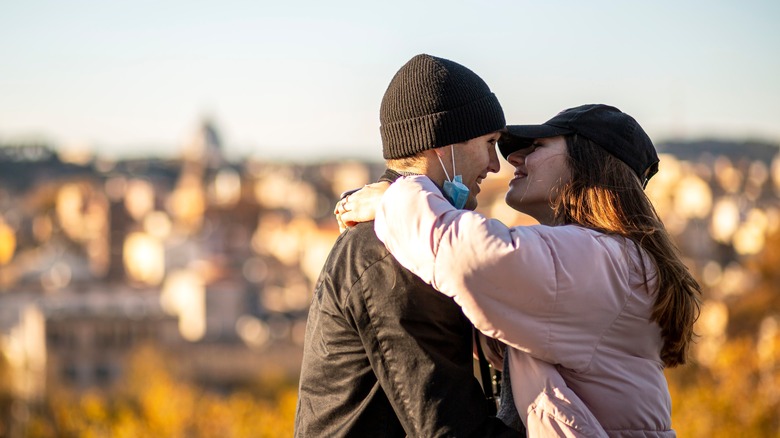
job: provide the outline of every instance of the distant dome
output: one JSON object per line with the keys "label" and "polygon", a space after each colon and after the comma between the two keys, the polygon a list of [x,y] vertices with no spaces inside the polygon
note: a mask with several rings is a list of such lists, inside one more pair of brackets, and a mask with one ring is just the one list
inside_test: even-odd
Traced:
{"label": "distant dome", "polygon": [[205,120],[201,126],[201,134],[203,138],[204,143],[207,145],[207,149],[211,149],[222,150],[222,143],[218,133],[215,127],[213,122],[209,120]]}
{"label": "distant dome", "polygon": [[201,122],[199,127],[184,148],[184,153],[185,159],[204,163],[207,167],[212,168],[221,167],[224,163],[224,159],[222,147],[222,141],[213,121],[207,118]]}

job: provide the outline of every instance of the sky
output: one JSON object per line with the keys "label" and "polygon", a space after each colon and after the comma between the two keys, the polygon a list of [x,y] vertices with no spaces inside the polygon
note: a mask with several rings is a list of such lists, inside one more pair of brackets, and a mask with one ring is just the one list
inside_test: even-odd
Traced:
{"label": "sky", "polygon": [[457,61],[479,74],[499,97],[509,124],[542,123],[561,110],[586,103],[609,103],[634,116],[655,141],[711,139],[780,143],[780,2],[773,0],[650,1],[396,0],[389,2],[343,1],[136,0],[121,2],[74,0],[0,0],[0,143],[44,141],[56,149],[81,148],[109,157],[176,156],[204,118],[213,121],[222,137],[226,154],[231,158],[252,157],[293,160],[356,158],[380,160],[379,106],[390,79],[405,62],[420,52]]}

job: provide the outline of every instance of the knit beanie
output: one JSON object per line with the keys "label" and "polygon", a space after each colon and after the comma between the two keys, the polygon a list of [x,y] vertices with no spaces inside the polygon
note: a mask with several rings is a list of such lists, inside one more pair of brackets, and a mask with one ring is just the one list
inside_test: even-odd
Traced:
{"label": "knit beanie", "polygon": [[391,159],[408,157],[425,150],[463,142],[504,128],[506,123],[500,103],[484,81],[469,69],[453,61],[424,54],[420,54],[408,61],[393,77],[383,97],[380,110],[380,126],[384,159]]}

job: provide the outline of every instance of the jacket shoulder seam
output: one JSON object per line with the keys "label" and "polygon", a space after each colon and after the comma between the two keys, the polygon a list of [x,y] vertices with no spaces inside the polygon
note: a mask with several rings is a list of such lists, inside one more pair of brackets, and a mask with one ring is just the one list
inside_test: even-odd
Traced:
{"label": "jacket shoulder seam", "polygon": [[559,292],[560,288],[559,267],[560,262],[556,253],[552,250],[552,246],[544,233],[538,233],[541,239],[545,244],[550,255],[553,261],[555,284],[555,293],[553,302],[552,311],[547,314],[545,326],[547,329],[546,338],[544,344],[545,352],[545,356],[550,356],[552,352],[550,346],[552,342],[551,336],[553,331],[549,329],[552,325],[552,315],[554,314],[558,304]]}
{"label": "jacket shoulder seam", "polygon": [[[620,309],[614,316],[611,322],[607,325],[605,327],[594,346],[593,352],[585,370],[586,371],[590,370],[591,367],[596,356],[596,352],[599,351],[608,333],[620,317],[625,313],[626,309],[635,293],[634,289],[628,286],[628,293],[624,296],[624,300]],[[622,264],[623,269],[620,271],[628,285],[630,275],[627,271],[627,267]],[[617,239],[619,237],[612,236],[608,236]]]}

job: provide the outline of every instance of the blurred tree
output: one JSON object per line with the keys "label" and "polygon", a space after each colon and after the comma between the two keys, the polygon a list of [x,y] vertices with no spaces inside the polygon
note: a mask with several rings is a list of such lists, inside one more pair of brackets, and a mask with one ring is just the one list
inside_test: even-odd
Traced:
{"label": "blurred tree", "polygon": [[175,378],[166,356],[151,348],[141,347],[132,355],[127,378],[122,385],[108,392],[90,391],[82,394],[54,386],[48,393],[45,404],[33,412],[25,436],[33,438],[65,437],[124,438],[154,437],[221,438],[271,438],[292,436],[297,390],[291,382],[284,384],[275,379],[271,389],[261,387],[258,392],[236,391],[225,396],[209,392],[192,384]]}
{"label": "blurred tree", "polygon": [[11,411],[13,400],[11,381],[11,370],[7,360],[4,354],[0,351],[0,437],[8,436],[12,417]]}
{"label": "blurred tree", "polygon": [[157,351],[149,347],[142,347],[136,351],[131,360],[127,386],[123,390],[126,394],[125,398],[131,400],[138,410],[137,415],[144,424],[148,433],[152,436],[181,437],[190,436],[187,432],[191,427],[197,395],[197,390],[189,384],[174,379],[172,373],[167,364],[172,362],[167,360]]}
{"label": "blurred tree", "polygon": [[739,297],[729,304],[730,312],[730,319],[729,332],[731,336],[754,335],[758,331],[765,315],[769,312],[775,312],[775,316],[780,316],[780,269],[780,230],[768,236],[763,251],[745,262],[746,269],[758,277],[758,282],[749,293]]}
{"label": "blurred tree", "polygon": [[762,252],[746,262],[745,267],[757,276],[757,284],[747,293],[728,300],[729,315],[726,341],[719,349],[713,361],[706,366],[696,363],[667,371],[673,406],[673,426],[680,437],[729,437],[738,436],[761,437],[780,437],[780,318],[780,272],[776,269],[780,261],[780,232],[768,237],[766,247]]}
{"label": "blurred tree", "polygon": [[754,341],[746,338],[728,341],[722,349],[717,361],[709,370],[695,365],[668,372],[673,405],[673,426],[680,437],[731,437],[738,436],[761,437],[780,437],[780,429],[778,389],[780,382],[780,374],[777,369],[769,381],[761,378]]}

